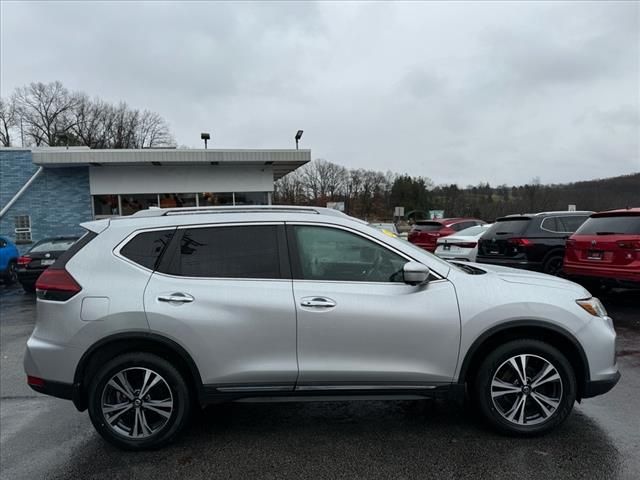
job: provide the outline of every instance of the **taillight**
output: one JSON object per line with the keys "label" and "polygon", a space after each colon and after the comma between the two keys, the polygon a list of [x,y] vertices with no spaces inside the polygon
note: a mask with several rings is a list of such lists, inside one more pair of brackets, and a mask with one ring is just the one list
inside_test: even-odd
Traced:
{"label": "taillight", "polygon": [[38,377],[31,376],[27,376],[27,381],[28,385],[38,387],[43,387],[45,383],[43,379]]}
{"label": "taillight", "polygon": [[29,264],[32,260],[32,258],[28,256],[20,256],[17,260],[17,265],[20,266],[25,266]]}
{"label": "taillight", "polygon": [[56,301],[65,301],[71,298],[83,289],[65,269],[55,269],[49,268],[43,272],[37,280],[35,285],[38,298]]}
{"label": "taillight", "polygon": [[508,240],[508,243],[515,246],[526,247],[531,246],[532,242],[528,239],[524,238],[512,238]]}
{"label": "taillight", "polygon": [[640,250],[640,240],[626,240],[624,241],[618,241],[617,244],[619,248],[625,249]]}

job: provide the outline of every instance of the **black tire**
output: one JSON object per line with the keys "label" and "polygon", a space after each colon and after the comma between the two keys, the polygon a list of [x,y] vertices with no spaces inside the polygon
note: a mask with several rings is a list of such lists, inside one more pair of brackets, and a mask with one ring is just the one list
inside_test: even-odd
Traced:
{"label": "black tire", "polygon": [[[533,436],[547,433],[564,422],[572,410],[577,390],[575,374],[571,365],[564,355],[556,348],[542,341],[530,339],[521,339],[508,342],[492,351],[485,359],[479,368],[474,387],[475,399],[482,414],[491,425],[502,433],[521,436]],[[504,394],[503,387],[492,387],[494,376],[499,380],[505,380],[500,375],[508,374],[511,367],[509,360],[519,355],[527,355],[527,371],[535,377],[530,379],[528,373],[526,383],[521,386],[512,368],[515,379],[514,387],[522,389],[518,392]],[[542,372],[544,360],[554,368],[560,379],[546,382],[538,387],[533,387],[536,375],[535,369],[539,364]],[[545,416],[544,411],[538,406],[543,387],[561,394],[556,397],[556,393],[548,394],[546,399],[557,398],[558,402],[554,410],[547,408],[551,413]],[[510,421],[507,414],[512,411],[509,407],[514,407],[521,398],[526,397],[524,401],[524,423],[518,422],[519,418]],[[555,376],[552,370],[548,376],[542,376],[539,380]],[[497,395],[495,401],[492,395],[492,388]],[[544,401],[545,408],[552,406]],[[529,385],[528,393],[523,389]],[[534,418],[537,412],[539,418]],[[526,420],[528,413],[530,420]]]}
{"label": "black tire", "polygon": [[21,284],[24,291],[31,294],[35,293],[36,288],[34,283],[23,283]]}
{"label": "black tire", "polygon": [[6,274],[3,279],[3,283],[8,286],[16,283],[18,279],[17,274],[17,265],[15,261],[10,261],[7,267]]}
{"label": "black tire", "polygon": [[563,276],[563,269],[562,271],[564,257],[561,255],[552,255],[544,261],[543,268],[543,273],[556,276]]}
{"label": "black tire", "polygon": [[[127,450],[141,450],[156,449],[173,442],[188,422],[191,409],[191,394],[182,374],[166,360],[153,354],[139,352],[123,354],[106,363],[95,375],[89,386],[89,395],[88,410],[93,425],[103,438],[119,448]],[[103,398],[114,393],[114,389],[107,385],[115,375],[126,370],[133,389],[141,386],[142,376],[137,377],[141,380],[137,385],[134,381],[138,372],[142,373],[146,368],[162,378],[153,388],[161,390],[160,395],[165,396],[168,391],[173,405],[167,418],[145,409],[143,405],[135,408],[132,401],[119,394],[122,400],[131,404],[129,411],[122,414],[120,420],[111,419],[115,427],[108,423],[102,408]],[[145,426],[152,415],[160,425],[158,429],[144,438],[133,438],[129,436],[136,431],[124,433],[119,423],[131,418],[131,422],[137,422],[137,409],[146,411]]]}

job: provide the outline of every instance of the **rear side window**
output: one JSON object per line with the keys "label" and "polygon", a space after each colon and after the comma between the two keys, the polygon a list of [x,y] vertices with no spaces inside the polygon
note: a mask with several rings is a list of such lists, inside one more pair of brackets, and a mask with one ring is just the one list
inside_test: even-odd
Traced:
{"label": "rear side window", "polygon": [[593,217],[588,219],[576,232],[577,235],[596,235],[619,234],[629,234],[640,235],[640,216],[625,215],[623,216],[613,216]]}
{"label": "rear side window", "polygon": [[515,235],[519,235],[524,233],[528,226],[531,218],[525,217],[518,218],[498,219],[487,232],[487,235],[508,235],[506,234]]}
{"label": "rear side window", "polygon": [[138,234],[132,239],[120,250],[120,254],[126,258],[148,269],[155,270],[158,260],[173,236],[175,229],[165,230],[143,232]]}
{"label": "rear side window", "polygon": [[253,225],[245,226],[191,228],[183,230],[178,249],[167,268],[167,273],[175,275],[194,277],[227,278],[282,278],[277,225]]}

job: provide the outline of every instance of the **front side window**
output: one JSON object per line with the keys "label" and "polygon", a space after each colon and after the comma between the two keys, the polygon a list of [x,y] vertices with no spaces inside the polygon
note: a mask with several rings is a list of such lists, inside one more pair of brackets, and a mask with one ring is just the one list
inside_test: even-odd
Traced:
{"label": "front side window", "polygon": [[330,281],[387,282],[403,282],[402,269],[407,260],[376,243],[353,233],[334,228],[315,226],[296,226],[294,229],[299,259],[300,278],[307,280]]}
{"label": "front side window", "polygon": [[183,230],[179,248],[166,273],[190,277],[229,278],[261,278],[274,279],[281,278],[281,272],[277,229],[277,225],[254,225],[250,226],[241,226],[190,228]]}

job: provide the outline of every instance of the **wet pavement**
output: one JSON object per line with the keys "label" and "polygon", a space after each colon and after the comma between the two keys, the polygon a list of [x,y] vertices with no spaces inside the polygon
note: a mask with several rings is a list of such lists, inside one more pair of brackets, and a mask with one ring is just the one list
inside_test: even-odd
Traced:
{"label": "wet pavement", "polygon": [[35,297],[23,294],[19,287],[0,290],[0,479],[141,478],[157,479],[242,478],[495,478],[540,479],[551,478],[640,479],[640,292],[617,291],[601,296],[618,330],[619,366],[623,376],[617,387],[606,395],[583,401],[560,429],[536,439],[517,439],[500,436],[489,429],[469,411],[441,401],[377,401],[269,404],[230,404],[213,407],[196,416],[185,434],[174,444],[160,451],[138,453],[122,452],[105,443],[94,430],[86,413],[78,413],[70,402],[40,395],[26,387],[22,366],[23,349],[34,324]]}

